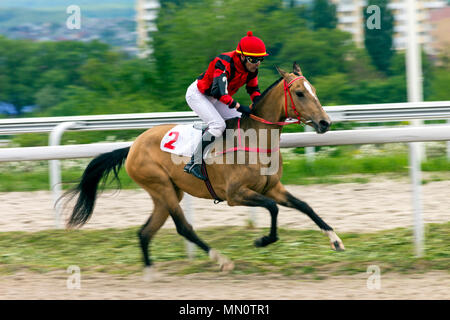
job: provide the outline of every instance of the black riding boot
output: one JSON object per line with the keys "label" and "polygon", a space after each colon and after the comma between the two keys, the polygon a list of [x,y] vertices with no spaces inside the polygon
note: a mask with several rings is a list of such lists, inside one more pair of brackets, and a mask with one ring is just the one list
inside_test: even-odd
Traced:
{"label": "black riding boot", "polygon": [[209,131],[205,131],[200,142],[196,148],[192,156],[190,162],[185,165],[184,170],[186,172],[192,174],[196,177],[202,180],[206,180],[206,177],[202,174],[201,170],[201,166],[203,159],[203,152],[207,146],[215,140],[215,138]]}

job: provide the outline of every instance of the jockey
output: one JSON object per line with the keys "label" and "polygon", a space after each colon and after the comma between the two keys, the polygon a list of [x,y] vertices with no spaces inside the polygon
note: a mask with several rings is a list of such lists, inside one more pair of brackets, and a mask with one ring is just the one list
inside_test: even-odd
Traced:
{"label": "jockey", "polygon": [[184,167],[184,171],[192,174],[199,179],[206,180],[201,171],[201,161],[203,161],[203,150],[217,137],[221,136],[226,127],[225,120],[232,118],[239,117],[244,113],[248,115],[252,112],[249,106],[242,105],[231,97],[245,84],[248,93],[253,103],[256,103],[261,94],[259,89],[257,76],[260,63],[264,60],[264,56],[267,56],[265,45],[262,40],[256,37],[249,31],[246,36],[241,39],[238,44],[236,50],[220,54],[209,65],[206,71],[199,76],[189,87],[186,94],[186,100],[191,109],[209,126],[202,136],[202,140],[196,148],[194,154],[188,164]]}

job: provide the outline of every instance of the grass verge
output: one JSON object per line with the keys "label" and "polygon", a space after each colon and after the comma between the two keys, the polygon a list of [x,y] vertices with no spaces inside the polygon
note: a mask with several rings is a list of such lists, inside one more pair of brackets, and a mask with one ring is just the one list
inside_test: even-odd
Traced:
{"label": "grass verge", "polygon": [[[280,241],[265,248],[254,248],[253,240],[268,233],[267,229],[246,229],[242,227],[219,227],[198,230],[198,234],[212,246],[232,259],[237,264],[233,274],[257,274],[274,273],[290,276],[305,276],[317,279],[336,274],[352,274],[366,271],[369,265],[378,265],[382,272],[412,272],[417,273],[433,270],[447,270],[450,263],[450,222],[442,224],[426,224],[425,257],[418,259],[414,255],[412,230],[400,228],[367,234],[345,233],[339,234],[345,245],[347,250],[343,252],[333,252],[325,235],[318,231],[279,229]],[[122,229],[90,230],[52,230],[33,233],[19,232],[8,232],[0,233],[0,274],[9,274],[24,270],[43,273],[58,270],[65,270],[72,265],[78,265],[83,272],[101,272],[124,275],[142,272],[141,256],[136,234],[137,228]],[[189,261],[186,256],[184,240],[173,230],[162,230],[156,237],[151,247],[151,255],[160,268],[172,274],[182,274],[208,272],[218,272],[218,266],[209,260],[205,254],[198,249],[196,259]]]}
{"label": "grass verge", "polygon": [[[402,155],[392,155],[394,156],[358,158],[342,157],[318,158],[313,162],[309,162],[305,159],[293,159],[285,160],[283,164],[283,175],[281,181],[285,184],[305,185],[314,184],[359,183],[368,183],[371,177],[383,174],[388,174],[392,177],[408,177],[407,157]],[[46,162],[40,162],[33,165],[28,161],[29,167],[24,170],[20,167],[9,168],[0,166],[0,192],[27,191],[49,190],[49,174]],[[434,173],[438,177],[429,181],[436,181],[449,179],[450,165],[450,160],[443,158],[434,158],[422,163],[422,171],[429,173]],[[62,170],[63,189],[67,189],[75,185],[81,176],[88,162],[81,168],[69,168]],[[127,174],[123,168],[119,174],[122,189],[131,189],[140,188]],[[106,184],[107,188],[115,188],[117,183]]]}
{"label": "grass verge", "polygon": [[[337,183],[354,182],[365,183],[369,181],[342,177],[344,175],[351,175],[360,174],[367,175],[390,174],[392,173],[400,177],[409,175],[408,159],[406,155],[391,155],[393,156],[356,158],[346,157],[329,157],[319,158],[312,162],[309,162],[305,159],[291,159],[283,161],[283,173],[282,182],[286,184],[306,184],[329,183]],[[450,160],[443,158],[433,158],[422,163],[422,170],[425,172],[441,172],[445,174],[450,171]]]}

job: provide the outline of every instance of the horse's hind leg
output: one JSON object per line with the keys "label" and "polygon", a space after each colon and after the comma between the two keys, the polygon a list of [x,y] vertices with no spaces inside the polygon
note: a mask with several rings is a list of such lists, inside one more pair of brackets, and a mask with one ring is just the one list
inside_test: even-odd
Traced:
{"label": "horse's hind leg", "polygon": [[341,251],[345,250],[344,244],[340,238],[336,234],[330,226],[321,219],[307,203],[295,197],[287,191],[281,183],[278,183],[275,187],[266,192],[267,196],[273,199],[278,203],[284,206],[294,208],[299,210],[307,215],[314,221],[325,234],[329,237],[332,248],[337,251]]}
{"label": "horse's hind leg", "polygon": [[197,245],[206,252],[213,261],[218,262],[222,271],[231,271],[234,267],[234,263],[224,256],[220,255],[216,250],[212,249],[202,240],[198,236],[193,229],[193,228],[186,219],[183,212],[181,207],[177,204],[178,205],[172,205],[169,211],[172,218],[176,226],[177,232],[183,237]]}
{"label": "horse's hind leg", "polygon": [[148,246],[151,239],[156,232],[162,225],[170,214],[175,224],[178,233],[188,240],[197,245],[207,253],[212,260],[218,262],[222,271],[229,271],[234,268],[234,264],[227,258],[219,254],[208,246],[194,231],[192,226],[187,221],[179,204],[184,193],[170,182],[167,183],[154,185],[145,188],[150,194],[155,204],[155,210],[146,224],[139,233],[139,237],[141,242],[141,247],[144,254],[144,261],[147,266],[151,266],[151,261],[148,254]]}
{"label": "horse's hind leg", "polygon": [[[149,188],[146,186],[142,186],[149,194],[152,198],[154,202],[154,209],[151,215],[147,221],[138,232],[138,235],[143,256],[144,264],[145,264],[144,277],[147,280],[151,280],[155,278],[156,273],[151,267],[153,263],[152,262],[150,257],[149,248],[150,242],[157,232],[163,225],[167,219],[169,215],[169,211],[165,203],[166,202],[161,201],[160,193],[153,191],[159,188]],[[176,190],[176,195],[179,202],[183,197],[183,192],[180,190]]]}
{"label": "horse's hind leg", "polygon": [[151,240],[159,229],[160,229],[167,219],[169,215],[169,211],[165,207],[159,203],[155,201],[155,206],[153,211],[151,215],[147,221],[138,232],[138,236],[140,241],[140,245],[142,250],[145,267],[151,267],[152,263],[149,252],[149,245]]}

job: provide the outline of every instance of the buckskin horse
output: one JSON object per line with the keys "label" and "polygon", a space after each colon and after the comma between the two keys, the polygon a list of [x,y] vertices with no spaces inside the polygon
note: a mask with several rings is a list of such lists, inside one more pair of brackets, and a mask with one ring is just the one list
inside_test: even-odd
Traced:
{"label": "buckskin horse", "polygon": [[[308,204],[289,193],[281,183],[282,169],[281,152],[273,150],[268,152],[277,152],[276,159],[280,165],[275,173],[268,175],[262,175],[260,170],[263,165],[259,160],[256,164],[226,164],[214,163],[207,166],[207,173],[214,190],[214,197],[204,182],[183,171],[184,163],[176,163],[172,161],[171,154],[161,150],[160,143],[164,135],[176,125],[158,125],[139,135],[131,146],[99,155],[91,161],[85,170],[78,185],[64,196],[78,197],[67,224],[68,228],[81,226],[89,220],[94,208],[99,182],[106,180],[111,172],[118,181],[118,172],[124,164],[128,175],[152,197],[154,204],[154,209],[148,220],[138,233],[146,270],[152,272],[152,263],[149,252],[150,241],[165,222],[169,216],[173,219],[178,233],[204,250],[212,260],[218,262],[222,271],[228,271],[234,268],[233,262],[213,249],[199,237],[186,219],[179,204],[185,191],[195,197],[210,199],[216,198],[227,201],[229,206],[241,206],[264,207],[269,211],[271,218],[270,233],[254,241],[255,246],[262,247],[278,241],[277,228],[278,205],[298,209],[312,219],[329,238],[332,249],[339,251],[345,249],[343,243],[330,226],[321,219]],[[293,72],[289,73],[277,67],[281,77],[265,90],[257,104],[253,106],[251,115],[227,120],[227,129],[253,129],[257,131],[279,129],[276,138],[279,142],[282,127],[290,122],[283,122],[287,119],[298,119],[295,123],[311,125],[319,134],[327,132],[331,124],[330,119],[322,107],[313,87],[302,74],[300,67],[294,62]],[[272,145],[267,140],[265,145]]]}

